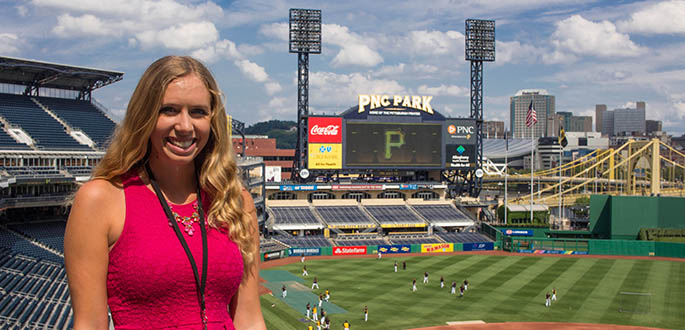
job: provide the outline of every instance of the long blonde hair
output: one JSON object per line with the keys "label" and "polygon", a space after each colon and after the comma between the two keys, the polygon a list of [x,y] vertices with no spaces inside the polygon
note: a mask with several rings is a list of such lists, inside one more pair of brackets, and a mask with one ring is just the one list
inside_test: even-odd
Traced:
{"label": "long blonde hair", "polygon": [[115,182],[119,176],[131,170],[140,168],[146,160],[149,149],[149,140],[157,121],[158,114],[166,88],[173,80],[191,74],[197,75],[204,83],[210,94],[211,116],[211,132],[207,144],[194,161],[199,174],[199,185],[211,198],[211,205],[206,216],[211,227],[227,229],[230,237],[239,247],[244,263],[244,271],[250,272],[257,256],[254,228],[251,223],[250,215],[245,211],[241,194],[242,188],[232,144],[228,135],[227,120],[220,90],[209,70],[198,60],[185,56],[166,56],[151,64],[141,78],[130,100],[124,120],[117,126],[104,157],[94,169],[92,177]]}

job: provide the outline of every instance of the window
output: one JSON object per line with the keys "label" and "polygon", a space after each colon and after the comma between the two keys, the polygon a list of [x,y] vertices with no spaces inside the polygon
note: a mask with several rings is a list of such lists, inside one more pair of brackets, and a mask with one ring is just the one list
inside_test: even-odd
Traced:
{"label": "window", "polygon": [[377,198],[382,199],[405,199],[405,195],[406,194],[395,191],[386,191],[379,193]]}
{"label": "window", "polygon": [[342,195],[342,199],[356,199],[359,203],[361,200],[362,199],[370,199],[371,197],[371,195],[365,192],[349,192]]}
{"label": "window", "polygon": [[431,191],[420,191],[415,193],[410,197],[415,198],[420,198],[426,200],[437,200],[441,197],[435,192]]}
{"label": "window", "polygon": [[295,194],[291,192],[284,191],[280,191],[274,193],[269,196],[269,199],[274,200],[296,200],[297,198],[296,194]]}
{"label": "window", "polygon": [[335,199],[335,195],[333,193],[327,192],[314,192],[310,194],[309,199],[312,200],[331,199]]}

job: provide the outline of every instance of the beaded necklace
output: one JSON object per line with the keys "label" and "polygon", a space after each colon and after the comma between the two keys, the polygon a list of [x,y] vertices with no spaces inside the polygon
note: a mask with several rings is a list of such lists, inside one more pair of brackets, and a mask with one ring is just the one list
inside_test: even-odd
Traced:
{"label": "beaded necklace", "polygon": [[[193,235],[195,230],[193,227],[193,223],[199,223],[200,219],[198,211],[198,206],[197,201],[193,203],[193,207],[194,211],[191,216],[181,216],[176,212],[172,210],[172,215],[173,215],[177,223],[183,225],[185,231],[189,236]],[[170,220],[168,225],[173,227],[173,226]],[[207,221],[205,219],[205,225],[207,225]]]}

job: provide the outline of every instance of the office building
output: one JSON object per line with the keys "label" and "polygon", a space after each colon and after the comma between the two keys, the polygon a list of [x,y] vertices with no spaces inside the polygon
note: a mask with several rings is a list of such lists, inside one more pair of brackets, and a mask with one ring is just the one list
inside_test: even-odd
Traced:
{"label": "office building", "polygon": [[661,121],[653,120],[646,120],[646,134],[649,135],[653,135],[657,132],[661,132],[662,130],[662,123]]}
{"label": "office building", "polygon": [[[262,157],[266,168],[266,172],[277,172],[282,180],[287,180],[291,178],[292,167],[295,151],[294,149],[278,149],[276,143],[276,139],[267,136],[249,135],[245,139],[245,155],[249,157]],[[236,154],[242,153],[243,143],[241,136],[232,136],[233,148]],[[281,169],[277,171],[274,168]]]}
{"label": "office building", "polygon": [[505,129],[504,128],[504,121],[483,121],[483,133],[485,136],[485,138],[499,139],[504,138]]}
{"label": "office building", "polygon": [[[516,138],[531,138],[531,135],[536,138],[556,135],[554,124],[555,118],[555,97],[544,90],[530,89],[532,90],[520,90],[514,96],[510,97],[510,121],[512,136]],[[532,101],[536,112],[538,122],[532,128],[526,127],[526,117]]]}
{"label": "office building", "polygon": [[602,135],[609,136],[609,137],[619,135],[644,135],[646,132],[646,122],[645,118],[646,110],[646,103],[641,101],[636,103],[636,108],[625,108],[606,111],[603,112],[602,125]]}
{"label": "office building", "polygon": [[607,106],[604,104],[597,104],[595,108],[595,127],[596,125],[595,131],[600,133],[603,132],[603,120],[604,114],[607,110]]}
{"label": "office building", "polygon": [[567,131],[572,132],[592,132],[592,116],[571,116],[570,121]]}

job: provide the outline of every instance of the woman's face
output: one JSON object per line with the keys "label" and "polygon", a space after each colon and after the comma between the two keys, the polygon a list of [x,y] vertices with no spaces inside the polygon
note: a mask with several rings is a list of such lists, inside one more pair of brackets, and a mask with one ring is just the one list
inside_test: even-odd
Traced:
{"label": "woman's face", "polygon": [[156,126],[150,138],[152,150],[151,155],[159,160],[178,166],[191,164],[196,156],[202,151],[208,140],[211,129],[211,115],[210,94],[203,82],[196,74],[190,74],[173,80],[168,86],[162,100],[162,104],[159,110]]}

